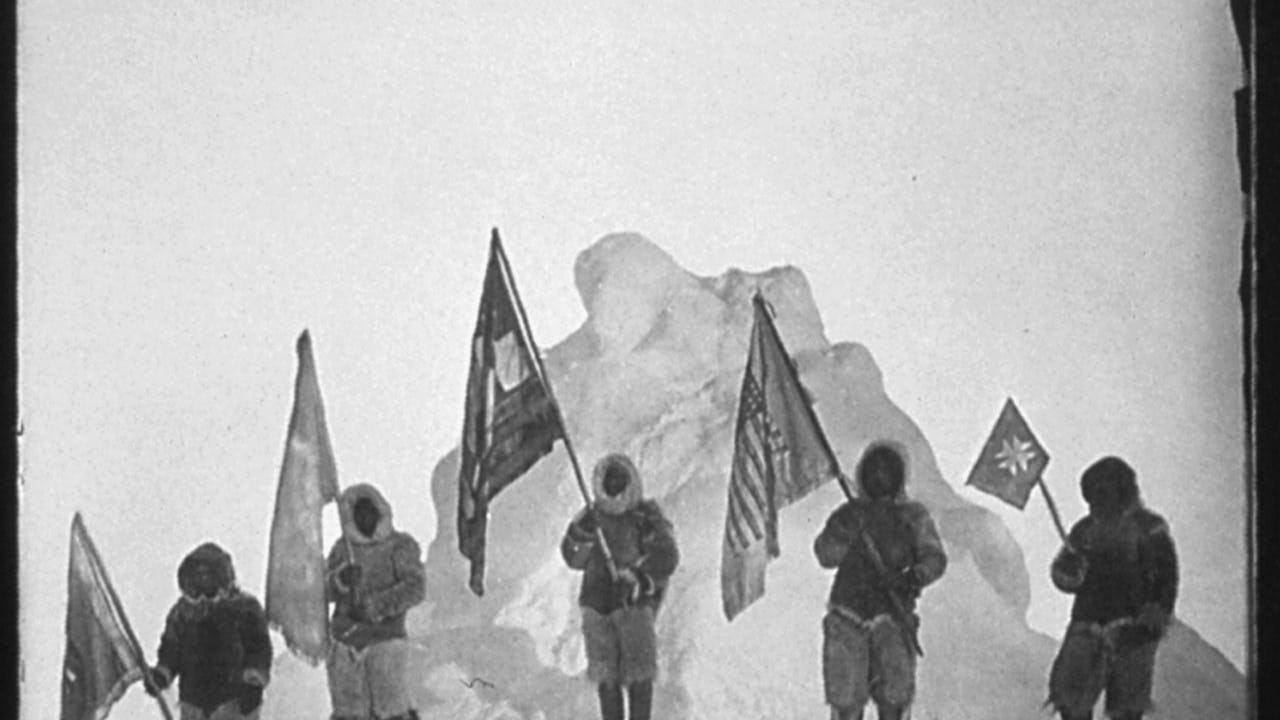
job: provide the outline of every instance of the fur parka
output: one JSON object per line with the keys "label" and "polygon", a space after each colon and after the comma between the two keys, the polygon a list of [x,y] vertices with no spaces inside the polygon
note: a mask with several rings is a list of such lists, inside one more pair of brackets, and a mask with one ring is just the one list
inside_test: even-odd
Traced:
{"label": "fur parka", "polygon": [[[882,614],[892,614],[893,607],[882,585],[889,578],[881,578],[862,539],[863,531],[873,541],[887,572],[908,575],[916,591],[938,580],[946,570],[947,558],[938,531],[927,509],[920,503],[908,500],[905,493],[907,451],[895,443],[882,442],[871,445],[864,453],[857,472],[859,496],[836,509],[830,516],[814,543],[814,552],[821,567],[837,569],[829,599],[830,605],[843,607],[868,620]],[[902,477],[894,477],[894,486],[887,489],[883,497],[872,497],[865,486],[863,461],[878,448],[892,449],[902,462]],[[915,609],[915,597],[900,597],[909,612]]]}
{"label": "fur parka", "polygon": [[[408,610],[425,600],[425,572],[419,544],[412,536],[393,527],[391,506],[373,485],[358,484],[345,489],[338,501],[343,537],[334,543],[327,560],[328,599],[335,604],[330,629],[333,639],[358,649],[379,641],[405,637],[405,616]],[[379,518],[372,536],[366,536],[357,529],[354,518],[354,505],[362,498],[370,499],[379,512]],[[360,579],[352,588],[342,584],[341,571],[351,563],[360,567]]]}
{"label": "fur parka", "polygon": [[[593,475],[594,502],[591,515],[599,525],[617,568],[635,571],[641,586],[639,604],[651,606],[655,611],[660,607],[669,578],[679,564],[679,553],[672,526],[655,501],[643,499],[643,481],[633,462],[623,454],[611,454],[597,463]],[[570,524],[561,542],[562,557],[571,569],[584,571],[579,596],[579,604],[606,615],[623,606],[618,594],[603,552],[598,544],[594,529],[584,529],[585,511],[579,513]],[[613,496],[606,494],[603,485],[605,473],[611,466],[621,469],[628,475],[625,490]]]}
{"label": "fur parka", "polygon": [[[269,681],[273,653],[265,612],[257,599],[237,587],[231,557],[215,543],[207,542],[192,550],[180,564],[177,575],[182,596],[168,613],[158,652],[157,670],[169,682],[178,678],[180,701],[198,707],[208,714],[220,705],[238,696],[245,683],[265,687]],[[216,580],[217,594],[211,598],[201,596],[193,581],[199,565],[211,572]]]}

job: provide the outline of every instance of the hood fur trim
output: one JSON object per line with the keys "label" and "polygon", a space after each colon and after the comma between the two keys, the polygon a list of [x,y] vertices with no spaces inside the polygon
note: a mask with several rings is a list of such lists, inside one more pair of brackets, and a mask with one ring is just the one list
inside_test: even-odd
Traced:
{"label": "hood fur trim", "polygon": [[205,542],[191,551],[180,563],[177,573],[178,586],[184,597],[191,601],[196,602],[203,600],[198,594],[194,585],[194,574],[197,566],[202,565],[211,569],[218,586],[218,597],[229,596],[236,586],[236,580],[232,560],[229,554],[214,542]]}
{"label": "hood fur trim", "polygon": [[[593,471],[592,488],[595,499],[595,507],[604,513],[614,515],[621,514],[635,507],[643,499],[643,484],[638,469],[629,457],[621,453],[612,453],[598,461]],[[628,474],[627,486],[621,494],[611,497],[604,492],[603,483],[606,472],[612,466],[618,466]]]}
{"label": "hood fur trim", "polygon": [[[380,542],[390,537],[394,531],[391,506],[377,488],[370,484],[360,483],[346,488],[339,497],[338,504],[343,535],[354,544],[366,544]],[[353,513],[356,502],[364,497],[370,499],[381,514],[372,537],[365,536],[356,526]]]}

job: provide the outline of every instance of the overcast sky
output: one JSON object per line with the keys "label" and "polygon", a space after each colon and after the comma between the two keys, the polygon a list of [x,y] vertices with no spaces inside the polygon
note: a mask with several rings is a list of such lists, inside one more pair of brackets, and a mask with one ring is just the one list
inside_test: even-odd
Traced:
{"label": "overcast sky", "polygon": [[[1246,639],[1241,329],[1236,290],[1241,225],[1230,95],[1241,75],[1226,0],[1066,2],[677,2],[305,3],[22,0],[19,4],[21,521],[22,716],[52,717],[58,702],[68,534],[72,512],[82,511],[147,652],[153,657],[181,555],[208,538],[232,552],[244,587],[261,596],[269,521],[290,407],[297,333],[310,327],[342,482],[371,481],[386,489],[401,525],[426,541],[435,533],[426,483],[433,463],[459,441],[468,348],[491,225],[500,226],[539,344],[552,346],[584,320],[571,272],[576,254],[607,232],[642,232],[697,275],[794,263],[807,275],[831,339],[865,343],[883,371],[888,393],[922,428],[947,479],[961,485],[1007,394],[1014,397],[1052,457],[1046,477],[1069,523],[1082,513],[1076,478],[1099,455],[1118,452],[1137,468],[1146,501],[1169,518],[1185,564],[1180,614],[1240,665]],[[964,488],[960,492],[1004,515],[1029,556],[1035,628],[1060,633],[1069,604],[1046,580],[1058,537],[1038,497],[1021,513]]]}

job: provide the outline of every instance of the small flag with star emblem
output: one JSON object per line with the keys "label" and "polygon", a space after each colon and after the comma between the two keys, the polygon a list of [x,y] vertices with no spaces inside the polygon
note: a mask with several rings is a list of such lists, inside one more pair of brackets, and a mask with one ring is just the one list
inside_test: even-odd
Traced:
{"label": "small flag with star emblem", "polygon": [[1038,482],[1049,460],[1049,455],[1036,438],[1012,399],[1008,398],[994,427],[965,483],[997,497],[1020,509],[1024,509],[1031,492]]}

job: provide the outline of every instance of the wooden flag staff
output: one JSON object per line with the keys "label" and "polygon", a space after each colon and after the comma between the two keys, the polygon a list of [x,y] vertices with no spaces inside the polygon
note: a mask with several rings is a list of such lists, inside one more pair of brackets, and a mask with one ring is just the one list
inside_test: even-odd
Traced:
{"label": "wooden flag staff", "polygon": [[1042,475],[1036,481],[1046,502],[1057,531],[1065,547],[1072,552],[1076,552],[1069,540],[1063,524],[1057,507],[1049,491]]}

